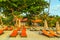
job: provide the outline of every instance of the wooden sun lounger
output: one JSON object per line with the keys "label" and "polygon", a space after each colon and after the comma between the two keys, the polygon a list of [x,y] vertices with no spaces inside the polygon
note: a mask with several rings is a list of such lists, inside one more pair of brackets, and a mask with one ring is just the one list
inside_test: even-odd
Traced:
{"label": "wooden sun lounger", "polygon": [[8,27],[4,27],[3,30],[8,30]]}
{"label": "wooden sun lounger", "polygon": [[0,30],[0,35],[4,33],[3,30]]}
{"label": "wooden sun lounger", "polygon": [[47,36],[50,37],[54,37],[54,35],[50,34],[48,31],[44,30],[42,30],[42,33]]}
{"label": "wooden sun lounger", "polygon": [[16,37],[18,33],[18,32],[19,31],[15,30],[11,33],[10,37]]}
{"label": "wooden sun lounger", "polygon": [[60,30],[56,30],[56,33],[60,35]]}
{"label": "wooden sun lounger", "polygon": [[49,30],[49,32],[53,35],[57,37],[60,37],[60,35],[59,35],[55,32],[53,30]]}
{"label": "wooden sun lounger", "polygon": [[21,33],[21,37],[27,37],[26,29],[24,28]]}
{"label": "wooden sun lounger", "polygon": [[13,30],[13,27],[9,27],[11,28],[8,28],[8,30]]}
{"label": "wooden sun lounger", "polygon": [[20,31],[20,27],[19,28],[18,26],[17,31]]}

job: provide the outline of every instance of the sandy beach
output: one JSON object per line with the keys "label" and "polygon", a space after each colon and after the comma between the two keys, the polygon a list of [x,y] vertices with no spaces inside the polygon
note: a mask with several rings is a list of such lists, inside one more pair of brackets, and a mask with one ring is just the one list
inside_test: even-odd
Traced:
{"label": "sandy beach", "polygon": [[11,31],[4,31],[4,34],[0,35],[0,40],[60,40],[60,38],[55,37],[51,38],[47,37],[43,35],[38,34],[38,33],[27,30],[26,33],[27,31],[27,37],[21,37],[19,34],[15,37],[9,37],[9,35],[13,32]]}

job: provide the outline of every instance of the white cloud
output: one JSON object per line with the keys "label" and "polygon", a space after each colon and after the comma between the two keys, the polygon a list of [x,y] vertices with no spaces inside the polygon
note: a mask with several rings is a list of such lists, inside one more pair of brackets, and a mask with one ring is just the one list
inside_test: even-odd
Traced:
{"label": "white cloud", "polygon": [[53,10],[60,10],[60,5],[55,5],[57,6],[52,7]]}
{"label": "white cloud", "polygon": [[60,5],[54,5],[56,6],[52,6],[50,9],[50,14],[53,15],[59,15],[60,17]]}

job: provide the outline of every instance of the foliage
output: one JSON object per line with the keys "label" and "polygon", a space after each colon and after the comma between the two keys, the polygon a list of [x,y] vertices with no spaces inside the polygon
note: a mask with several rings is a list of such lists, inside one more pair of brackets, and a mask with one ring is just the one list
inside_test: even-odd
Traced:
{"label": "foliage", "polygon": [[[35,17],[37,16],[37,19],[39,18],[40,15],[39,15],[45,8],[48,8],[49,5],[49,3],[44,0],[0,0],[0,3],[1,5],[0,5],[1,8],[3,8],[3,13],[7,17],[2,19],[4,24],[11,24],[14,19],[15,19],[15,15],[17,18],[21,18],[21,17],[23,18],[20,14],[25,13],[26,15],[25,17],[27,17],[28,18],[28,21],[27,21],[29,24],[32,24],[32,22],[31,22],[32,19],[35,19]],[[27,14],[27,12],[31,14]],[[43,17],[44,18],[43,16],[41,18]],[[38,15],[38,16],[37,15]],[[12,17],[11,17],[12,16]],[[17,19],[16,19],[17,20]]]}

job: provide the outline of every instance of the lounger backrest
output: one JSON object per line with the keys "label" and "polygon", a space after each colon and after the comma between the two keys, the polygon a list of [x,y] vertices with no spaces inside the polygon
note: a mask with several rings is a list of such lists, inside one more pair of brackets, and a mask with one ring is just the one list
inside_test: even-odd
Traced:
{"label": "lounger backrest", "polygon": [[8,30],[8,27],[5,27],[4,30]]}
{"label": "lounger backrest", "polygon": [[14,30],[13,33],[17,33],[17,30]]}
{"label": "lounger backrest", "polygon": [[3,32],[3,30],[0,30],[0,34],[4,33]]}
{"label": "lounger backrest", "polygon": [[17,30],[18,32],[20,29],[20,27],[18,27]]}
{"label": "lounger backrest", "polygon": [[42,30],[43,33],[47,34],[49,33],[45,30]]}
{"label": "lounger backrest", "polygon": [[50,31],[51,34],[57,36],[55,35],[59,35],[58,34],[51,30]]}
{"label": "lounger backrest", "polygon": [[9,30],[13,30],[13,27],[10,27]]}

